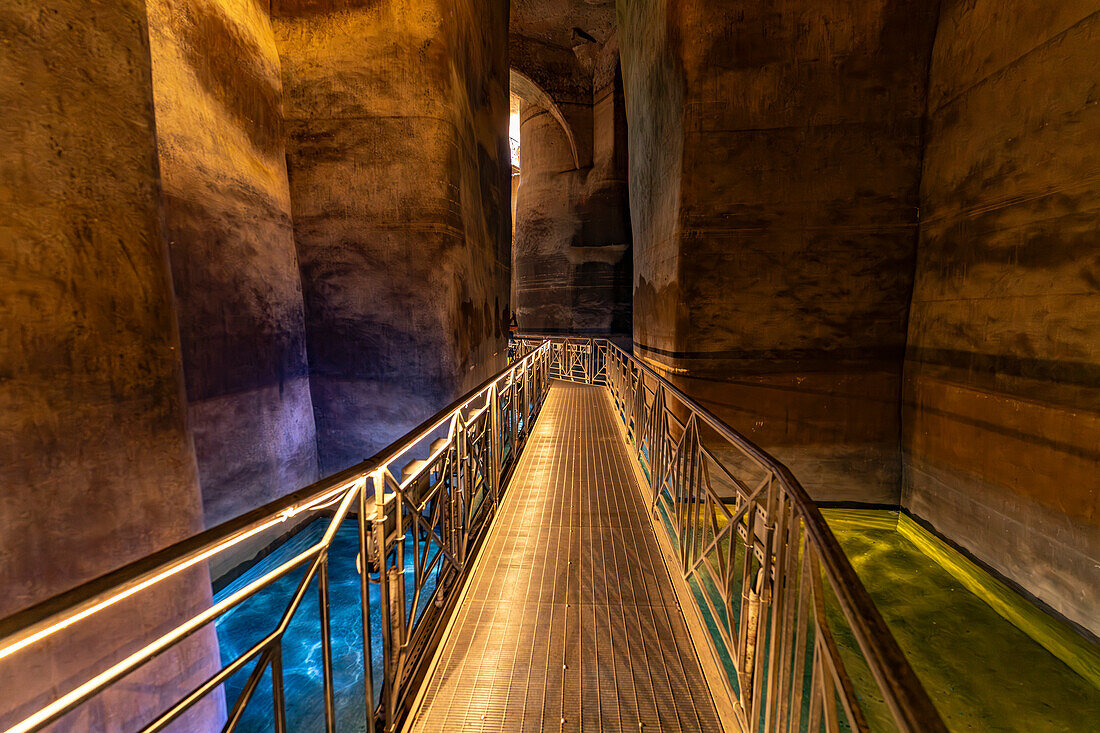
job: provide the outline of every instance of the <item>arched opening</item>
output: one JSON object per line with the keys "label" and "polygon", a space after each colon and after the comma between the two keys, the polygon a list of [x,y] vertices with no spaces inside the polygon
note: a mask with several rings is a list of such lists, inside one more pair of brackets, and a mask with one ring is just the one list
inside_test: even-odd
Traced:
{"label": "arched opening", "polygon": [[[558,104],[536,83],[532,79],[514,68],[510,70],[510,86],[512,95],[529,104],[545,108],[560,125],[569,145],[575,170],[580,168],[579,157],[575,137],[572,129],[566,120]],[[513,114],[517,117],[518,128],[518,107]]]}
{"label": "arched opening", "polygon": [[572,91],[555,90],[555,98],[523,72],[510,69],[513,150],[523,151],[513,163],[512,192],[512,254],[511,300],[519,332],[549,334],[569,333],[626,335],[631,331],[632,257],[626,177],[626,118],[616,47],[612,44],[602,49],[597,67],[579,70]]}

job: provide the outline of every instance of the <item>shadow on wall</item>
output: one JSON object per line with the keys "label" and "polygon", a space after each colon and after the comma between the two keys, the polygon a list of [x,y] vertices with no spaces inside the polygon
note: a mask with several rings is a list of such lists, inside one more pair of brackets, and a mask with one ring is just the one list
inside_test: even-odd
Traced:
{"label": "shadow on wall", "polygon": [[220,0],[148,0],[148,10],[158,154],[188,401],[188,417],[197,455],[206,526],[211,527],[318,479],[317,443],[308,376],[301,280],[293,235],[285,155],[280,65],[269,15],[259,7]]}
{"label": "shadow on wall", "polygon": [[279,0],[273,4],[274,27],[282,68],[288,136],[287,151],[295,239],[302,275],[311,384],[322,474],[332,473],[371,455],[501,367],[506,357],[502,313],[507,310],[509,267],[509,186],[506,0],[458,4],[434,0],[412,0],[405,12],[393,14],[386,4],[324,6]]}

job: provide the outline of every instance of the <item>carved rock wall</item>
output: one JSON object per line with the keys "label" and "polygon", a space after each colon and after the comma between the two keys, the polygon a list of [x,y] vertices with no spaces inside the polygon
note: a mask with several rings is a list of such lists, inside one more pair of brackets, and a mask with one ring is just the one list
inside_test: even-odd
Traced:
{"label": "carved rock wall", "polygon": [[904,416],[905,505],[967,549],[1072,620],[1100,634],[1100,410],[1100,245],[1096,233],[1100,208],[1100,6],[1096,2],[1012,3],[944,2],[932,60],[928,106],[929,127],[921,190],[921,230],[905,365]]}
{"label": "carved rock wall", "polygon": [[268,13],[252,0],[148,0],[158,147],[169,248],[178,306],[190,426],[195,442],[207,527],[218,524],[318,479],[317,445],[309,384],[301,285],[294,241],[285,157],[279,58]]}
{"label": "carved rock wall", "polygon": [[311,378],[322,474],[362,461],[504,365],[508,305],[510,164],[507,137],[507,4],[501,0],[397,0],[393,2],[328,3],[282,0],[272,7],[283,73],[288,134],[287,152],[294,225],[303,282]]}
{"label": "carved rock wall", "polygon": [[711,3],[705,2],[619,2],[630,139],[632,219],[635,231],[634,352],[675,375],[687,389],[735,427],[788,463],[817,498],[898,502],[900,489],[898,394],[915,244],[925,78],[935,16],[933,4],[885,0],[867,3]]}
{"label": "carved rock wall", "polygon": [[[139,0],[92,5],[78,0],[16,0],[0,11],[0,137],[0,276],[2,335],[0,352],[0,617],[5,617],[162,548],[202,528],[202,507],[191,440],[187,431],[179,343],[161,212],[146,6]],[[123,603],[0,661],[0,728],[5,729],[145,643],[211,599],[206,570],[179,578],[141,596],[141,603]],[[198,634],[59,721],[54,730],[135,730],[220,667],[212,629]],[[215,697],[190,712],[173,730],[219,730],[222,703]]]}

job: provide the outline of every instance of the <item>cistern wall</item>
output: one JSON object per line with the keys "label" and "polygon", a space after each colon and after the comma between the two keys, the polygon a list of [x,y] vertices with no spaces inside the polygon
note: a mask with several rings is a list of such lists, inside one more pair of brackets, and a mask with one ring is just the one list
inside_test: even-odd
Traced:
{"label": "cistern wall", "polygon": [[941,532],[1075,622],[1100,635],[1100,361],[1100,144],[1100,6],[1097,2],[1017,3],[944,1],[932,57],[928,101],[928,129],[921,187],[921,228],[906,354],[903,401],[904,505]]}
{"label": "cistern wall", "polygon": [[[0,589],[0,619],[164,547],[203,528],[194,451],[187,428],[179,342],[162,218],[146,6],[135,0],[96,5],[70,0],[15,0],[0,13],[0,184],[0,317]],[[181,576],[144,595],[140,604],[121,604],[0,661],[0,728],[8,728],[210,601],[206,571]],[[202,631],[60,721],[56,730],[134,730],[217,670],[219,662],[214,634]],[[179,722],[182,730],[218,730],[223,713],[221,699],[212,697]]]}
{"label": "cistern wall", "polygon": [[310,372],[322,473],[330,473],[365,459],[504,365],[508,307],[510,187],[506,30],[508,4],[502,0],[400,0],[378,3],[277,0],[273,5],[274,26],[282,65],[292,217],[302,275]]}

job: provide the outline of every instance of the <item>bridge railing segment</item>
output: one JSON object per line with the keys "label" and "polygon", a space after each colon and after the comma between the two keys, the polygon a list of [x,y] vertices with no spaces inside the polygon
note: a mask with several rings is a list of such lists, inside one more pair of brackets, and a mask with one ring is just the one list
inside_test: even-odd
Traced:
{"label": "bridge railing segment", "polygon": [[[408,711],[517,460],[553,378],[603,385],[623,424],[625,435],[644,475],[655,529],[667,536],[708,628],[711,652],[722,661],[746,731],[863,730],[943,731],[943,723],[813,501],[786,467],[710,413],[647,364],[605,339],[516,339],[510,366],[369,460],[0,621],[0,671],[8,672],[48,648],[56,654],[72,631],[156,593],[177,578],[229,557],[260,537],[318,520],[326,522],[320,538],[214,600],[155,638],[122,640],[119,654],[58,689],[9,724],[8,731],[38,731],[57,722],[159,656],[280,582],[297,579],[255,644],[222,663],[221,669],[149,719],[142,731],[162,731],[237,675],[248,676],[235,698],[226,701],[225,731],[236,730],[250,705],[265,704],[277,732],[292,730],[284,681],[284,642],[307,594],[315,592],[321,681],[318,694],[324,730],[334,731],[340,698],[334,680],[330,552],[342,527],[355,533],[362,675],[358,693],[370,730],[397,730]],[[270,700],[255,700],[262,679],[270,679]]]}
{"label": "bridge railing segment", "polygon": [[650,365],[605,339],[516,338],[513,351],[518,355],[550,345],[550,374],[555,378],[602,385],[608,389],[634,455],[643,471],[655,531],[665,533],[676,553],[680,573],[690,586],[709,632],[707,642],[727,671],[729,690],[738,704],[743,729],[752,731],[887,730],[926,733],[946,730],[939,714],[812,499],[787,467],[713,415]]}
{"label": "bridge railing segment", "polygon": [[[335,691],[329,555],[340,530],[356,532],[360,630],[358,708],[372,730],[395,731],[409,708],[469,568],[498,508],[505,486],[548,391],[551,344],[533,348],[489,380],[369,460],[0,621],[0,678],[49,667],[51,655],[64,654],[67,643],[129,606],[151,604],[185,574],[207,573],[208,564],[224,561],[258,538],[319,521],[327,522],[320,537],[230,593],[216,595],[183,620],[167,618],[172,627],[154,638],[119,638],[117,653],[27,705],[0,691],[0,718],[9,733],[39,731],[59,722],[61,729],[75,730],[70,715],[158,657],[282,582],[293,591],[281,597],[268,625],[246,651],[221,664],[221,669],[158,713],[154,711],[141,729],[145,733],[166,729],[237,676],[248,676],[235,699],[226,700],[224,731],[237,730],[251,705],[263,704],[276,732],[304,729],[305,721],[289,719],[284,659],[290,623],[303,613],[306,594],[317,593],[317,637],[293,641],[319,648],[322,660],[315,708],[323,706],[323,720],[308,722],[330,732],[336,729],[337,705],[349,691]],[[270,680],[270,699],[254,700],[263,680]],[[310,706],[294,699],[294,710]]]}

